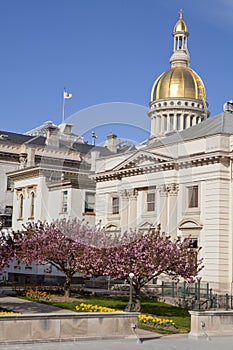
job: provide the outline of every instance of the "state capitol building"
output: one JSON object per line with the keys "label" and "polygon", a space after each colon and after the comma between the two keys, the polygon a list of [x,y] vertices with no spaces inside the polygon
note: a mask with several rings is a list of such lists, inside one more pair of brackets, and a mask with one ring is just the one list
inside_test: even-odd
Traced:
{"label": "state capitol building", "polygon": [[[72,133],[72,124],[63,123],[58,126],[48,122],[26,134],[20,134],[0,131],[0,174],[1,178],[0,199],[1,221],[3,227],[11,227],[17,230],[22,228],[22,224],[28,221],[46,220],[50,221],[57,218],[72,218],[77,217],[88,222],[92,225],[98,225],[119,234],[136,229],[146,231],[153,227],[158,227],[173,239],[184,240],[191,236],[195,249],[201,248],[199,255],[203,260],[204,268],[201,272],[202,280],[209,283],[213,290],[232,293],[233,273],[233,117],[233,101],[227,102],[222,113],[209,119],[208,106],[205,85],[198,73],[190,68],[190,58],[188,50],[188,29],[181,12],[173,31],[173,51],[170,58],[170,68],[161,74],[155,81],[151,90],[148,116],[151,122],[150,138],[136,147],[119,147],[116,134],[108,134],[105,146],[95,146],[84,143],[82,138]],[[32,273],[22,267],[20,272],[13,264],[8,271],[10,279],[17,279],[17,274],[26,275],[29,281]],[[52,272],[38,266],[36,273],[47,276]]]}

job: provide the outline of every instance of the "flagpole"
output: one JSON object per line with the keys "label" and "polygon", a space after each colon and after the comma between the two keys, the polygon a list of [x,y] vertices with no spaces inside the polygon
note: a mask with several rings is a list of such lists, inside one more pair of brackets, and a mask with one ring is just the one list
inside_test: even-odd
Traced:
{"label": "flagpole", "polygon": [[65,123],[65,100],[68,99],[72,98],[72,94],[71,93],[67,93],[65,86],[64,88],[63,96],[62,111],[62,123]]}
{"label": "flagpole", "polygon": [[65,96],[64,95],[66,91],[65,87],[64,89],[63,96],[62,111],[62,123],[64,123],[65,117]]}

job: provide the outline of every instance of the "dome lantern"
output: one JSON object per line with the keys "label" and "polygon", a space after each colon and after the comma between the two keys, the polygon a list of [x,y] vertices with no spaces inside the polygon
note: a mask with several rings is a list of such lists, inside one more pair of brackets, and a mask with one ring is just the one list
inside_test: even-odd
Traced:
{"label": "dome lantern", "polygon": [[189,67],[190,59],[187,44],[188,35],[189,35],[186,24],[183,19],[183,13],[180,9],[180,16],[174,28],[173,34],[174,42],[173,52],[170,61],[171,67],[159,76],[152,87],[150,104],[151,108],[148,112],[151,122],[151,133],[150,140],[159,137],[163,137],[172,132],[182,130],[195,125],[203,121],[209,116],[208,107],[206,100],[206,91],[203,81],[197,73]]}
{"label": "dome lantern", "polygon": [[179,66],[183,66],[188,67],[190,63],[190,59],[187,45],[188,37],[189,34],[187,28],[186,24],[183,19],[183,13],[181,9],[180,11],[180,17],[174,28],[173,35],[174,38],[173,53],[170,59],[170,62],[172,67]]}
{"label": "dome lantern", "polygon": [[181,32],[189,34],[188,33],[188,32],[186,24],[183,19],[183,12],[181,8],[180,13],[180,17],[175,26],[173,32],[173,36],[176,33]]}

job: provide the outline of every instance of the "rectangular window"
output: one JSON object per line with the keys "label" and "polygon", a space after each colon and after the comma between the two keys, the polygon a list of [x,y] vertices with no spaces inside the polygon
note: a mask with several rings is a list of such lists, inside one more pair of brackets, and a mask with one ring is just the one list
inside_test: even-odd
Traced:
{"label": "rectangular window", "polygon": [[148,212],[155,211],[155,192],[148,192],[147,195],[147,210]]}
{"label": "rectangular window", "polygon": [[62,194],[62,212],[65,213],[67,212],[68,208],[68,203],[67,205],[68,201],[68,191],[66,190],[67,191],[63,191]]}
{"label": "rectangular window", "polygon": [[8,177],[7,178],[7,191],[13,191],[14,185],[12,180]]}
{"label": "rectangular window", "polygon": [[112,200],[112,214],[119,214],[119,197],[113,197]]}
{"label": "rectangular window", "polygon": [[2,223],[2,226],[5,227],[11,227],[12,225],[12,217],[13,207],[10,205],[6,205],[4,212],[4,216],[3,214],[1,219]]}
{"label": "rectangular window", "polygon": [[94,213],[95,203],[95,194],[93,193],[86,193],[85,196],[85,213]]}
{"label": "rectangular window", "polygon": [[198,208],[198,186],[191,186],[193,187],[188,187],[188,208]]}

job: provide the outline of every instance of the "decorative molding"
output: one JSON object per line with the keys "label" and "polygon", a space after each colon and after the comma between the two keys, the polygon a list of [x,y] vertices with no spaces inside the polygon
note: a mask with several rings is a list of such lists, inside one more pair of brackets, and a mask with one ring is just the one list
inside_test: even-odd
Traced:
{"label": "decorative molding", "polygon": [[27,198],[29,198],[32,191],[33,193],[34,191],[35,198],[37,195],[37,185],[33,185],[25,187],[25,189],[27,193]]}
{"label": "decorative molding", "polygon": [[184,219],[180,222],[178,226],[179,230],[200,230],[204,227],[203,226],[201,223],[194,219],[190,218],[185,218],[187,219]]}
{"label": "decorative molding", "polygon": [[29,198],[31,192],[33,191],[36,197],[37,193],[37,185],[32,185],[30,186],[29,186],[18,188],[15,189],[16,193],[17,200],[19,199],[19,195],[22,194],[25,199],[26,197]]}
{"label": "decorative molding", "polygon": [[128,192],[128,198],[131,199],[136,199],[138,195],[138,190],[136,189],[130,189],[126,191]]}
{"label": "decorative molding", "polygon": [[128,199],[128,192],[125,188],[124,190],[120,190],[119,193],[120,197],[123,199]]}
{"label": "decorative molding", "polygon": [[146,151],[138,150],[128,157],[128,158],[121,162],[111,170],[116,171],[117,171],[129,169],[137,167],[146,161],[148,161],[147,166],[150,165],[158,164],[173,160],[173,158],[159,154],[151,152],[152,151]]}
{"label": "decorative molding", "polygon": [[125,190],[120,190],[118,193],[122,199],[136,199],[138,195],[138,190],[136,189],[123,189]]}
{"label": "decorative molding", "polygon": [[172,184],[168,184],[167,187],[167,191],[170,196],[177,196],[178,194],[179,189],[179,185],[175,183],[170,183]]}
{"label": "decorative molding", "polygon": [[19,156],[19,160],[20,166],[19,164],[20,169],[22,169],[26,167],[27,159],[27,154],[25,153],[20,153]]}
{"label": "decorative molding", "polygon": [[[93,175],[93,179],[97,182],[101,182],[110,181],[123,178],[124,177],[128,177],[147,174],[150,173],[162,172],[172,170],[180,171],[178,169],[197,167],[210,164],[221,163],[225,165],[225,166],[229,166],[229,161],[233,158],[230,152],[226,152],[222,151],[221,152],[217,151],[218,152],[204,153],[196,155],[191,155],[187,157],[182,157],[177,159],[165,160],[161,162],[156,161],[146,164],[135,164],[131,159],[131,167],[125,168],[120,167],[125,161],[125,167],[127,163],[128,164],[126,160],[115,167],[106,171]],[[153,152],[151,154],[153,157]],[[128,157],[128,162],[130,159]],[[133,156],[130,157],[133,158]]]}
{"label": "decorative molding", "polygon": [[161,185],[157,188],[159,188],[159,192],[161,197],[167,197],[168,195],[168,193],[167,186],[164,184]]}

